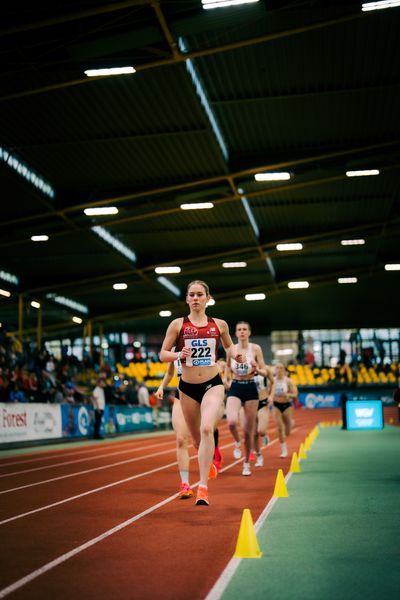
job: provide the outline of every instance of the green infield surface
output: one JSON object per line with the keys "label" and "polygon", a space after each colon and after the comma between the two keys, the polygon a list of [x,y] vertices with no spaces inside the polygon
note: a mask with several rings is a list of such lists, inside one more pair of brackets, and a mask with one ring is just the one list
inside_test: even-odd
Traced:
{"label": "green infield surface", "polygon": [[301,473],[293,473],[286,479],[289,497],[277,499],[263,514],[255,525],[256,537],[262,554],[261,558],[233,559],[208,596],[206,600],[259,600],[295,600],[300,599],[315,600],[383,600],[399,597],[400,589],[400,503],[399,484],[400,480],[399,455],[400,428],[390,427],[376,431],[344,431],[337,427],[322,428],[306,457],[300,463]]}

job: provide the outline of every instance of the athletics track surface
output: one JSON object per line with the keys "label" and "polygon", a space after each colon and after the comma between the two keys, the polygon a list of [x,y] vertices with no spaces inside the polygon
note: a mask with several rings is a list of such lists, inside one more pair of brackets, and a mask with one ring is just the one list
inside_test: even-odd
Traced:
{"label": "athletics track surface", "polygon": [[[99,598],[143,600],[187,600],[252,598],[303,599],[390,598],[394,596],[399,560],[394,531],[398,530],[398,477],[397,456],[400,430],[392,426],[376,432],[343,432],[338,427],[323,428],[305,460],[301,462],[302,473],[293,474],[287,484],[289,497],[276,500],[257,536],[263,555],[261,559],[243,559],[226,589],[225,570],[234,553],[243,509],[250,508],[254,523],[270,503],[278,469],[288,472],[291,457],[280,459],[273,422],[269,431],[271,443],[263,451],[265,466],[246,478],[241,476],[241,461],[233,460],[231,439],[224,422],[220,428],[220,444],[224,458],[222,470],[216,481],[210,481],[210,507],[195,507],[193,499],[183,501],[176,499],[178,479],[173,432],[145,435],[4,452],[0,453],[0,566],[0,598],[21,599],[46,599]],[[297,451],[317,422],[341,418],[337,410],[295,410],[295,428],[288,442],[289,452]],[[198,481],[197,462],[192,448],[191,485]]]}

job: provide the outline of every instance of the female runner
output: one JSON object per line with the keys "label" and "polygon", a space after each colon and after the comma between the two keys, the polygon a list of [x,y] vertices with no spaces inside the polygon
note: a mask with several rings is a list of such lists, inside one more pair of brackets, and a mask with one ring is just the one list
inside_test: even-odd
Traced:
{"label": "female runner", "polygon": [[[188,316],[174,319],[168,327],[160,353],[161,362],[172,362],[180,358],[182,366],[182,374],[179,384],[180,400],[184,417],[192,437],[194,445],[198,450],[198,458],[200,477],[196,501],[196,505],[208,505],[208,481],[211,465],[216,470],[213,464],[214,446],[213,433],[218,421],[224,397],[224,387],[219,372],[217,361],[217,349],[221,340],[228,357],[234,356],[238,362],[243,362],[244,357],[235,352],[227,323],[221,319],[206,317],[206,305],[210,297],[208,285],[204,281],[196,280],[188,285],[186,299],[190,312]],[[178,352],[171,350],[176,345]]]}

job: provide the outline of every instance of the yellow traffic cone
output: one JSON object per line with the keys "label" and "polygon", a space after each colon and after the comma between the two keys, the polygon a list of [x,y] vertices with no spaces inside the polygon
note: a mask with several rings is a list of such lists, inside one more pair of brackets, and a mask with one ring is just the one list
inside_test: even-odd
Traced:
{"label": "yellow traffic cone", "polygon": [[305,450],[304,445],[303,443],[300,444],[299,453],[299,458],[302,459],[307,459],[307,455]]}
{"label": "yellow traffic cone", "polygon": [[244,509],[243,511],[239,533],[236,547],[234,557],[241,558],[261,558],[262,554],[259,547],[251,515],[250,509]]}
{"label": "yellow traffic cone", "polygon": [[292,456],[291,463],[289,471],[294,473],[301,472],[301,469],[298,460],[297,453],[295,452],[293,452]]}
{"label": "yellow traffic cone", "polygon": [[275,497],[288,497],[288,493],[286,485],[284,478],[282,469],[279,469],[278,472],[276,480],[275,487],[273,495]]}

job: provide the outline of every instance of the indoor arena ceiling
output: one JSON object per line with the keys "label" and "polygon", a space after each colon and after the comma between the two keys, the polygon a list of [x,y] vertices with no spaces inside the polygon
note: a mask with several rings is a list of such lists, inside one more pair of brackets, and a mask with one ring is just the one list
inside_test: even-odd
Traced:
{"label": "indoor arena ceiling", "polygon": [[[43,334],[48,338],[71,330],[73,314],[107,331],[163,333],[170,319],[185,313],[185,288],[193,278],[207,281],[216,303],[208,312],[227,320],[233,329],[236,320],[247,319],[259,335],[274,329],[294,329],[399,326],[399,271],[385,270],[385,265],[400,262],[400,75],[400,8],[362,12],[360,0],[260,1],[241,6],[204,10],[200,0],[135,0],[3,1],[0,31],[0,148],[1,232],[0,288],[12,296],[0,296],[0,320],[8,329],[34,335],[39,311],[29,305],[32,300],[42,303]],[[86,77],[85,70],[132,65],[137,72],[115,76]],[[180,273],[164,276],[181,296],[161,284],[155,266],[180,266]],[[289,172],[290,180],[256,182],[255,173]],[[84,208],[117,207],[117,215],[85,216]],[[181,210],[181,204],[212,202],[213,209]],[[348,177],[346,171],[378,169],[379,175]],[[302,250],[277,251],[277,243],[302,243]],[[59,296],[80,304],[81,311],[58,304]],[[265,293],[264,301],[246,302],[247,293]],[[308,289],[288,289],[291,281],[309,281]],[[245,262],[245,268],[223,268],[225,262]],[[48,235],[48,242],[31,242],[32,235]],[[357,278],[357,284],[338,284],[338,278]],[[342,240],[365,240],[363,245],[342,245]],[[113,290],[114,283],[127,283],[126,290]],[[171,318],[159,317],[159,310],[171,310]]]}

